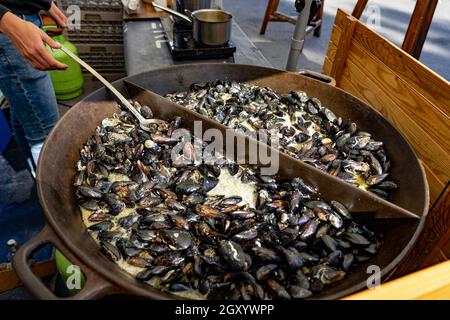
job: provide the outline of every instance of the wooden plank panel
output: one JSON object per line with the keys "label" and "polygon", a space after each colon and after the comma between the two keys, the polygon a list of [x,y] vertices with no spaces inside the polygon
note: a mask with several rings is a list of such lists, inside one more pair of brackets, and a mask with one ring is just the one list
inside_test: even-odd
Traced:
{"label": "wooden plank panel", "polygon": [[[447,182],[450,169],[450,156],[437,144],[433,140],[428,134],[402,111],[395,104],[384,92],[374,80],[370,79],[349,57],[343,77],[341,85],[342,89],[352,92],[367,102],[373,102],[370,104],[391,120],[407,137],[422,160],[427,163],[441,182]],[[349,82],[355,85],[356,88],[347,87]],[[344,77],[347,80],[344,85]]]}
{"label": "wooden plank panel", "polygon": [[[445,184],[441,182],[427,165],[426,163],[422,161],[422,164],[424,168],[429,186],[430,198],[430,205],[434,203],[434,202],[440,194],[445,185]],[[350,92],[356,92],[361,89],[356,87],[344,76],[341,80],[341,87],[343,87]],[[361,100],[368,102],[363,96],[359,96]]]}
{"label": "wooden plank panel", "polygon": [[[14,289],[22,284],[22,281],[18,277],[16,273],[13,269],[8,270],[0,272],[0,293],[3,292]],[[34,273],[40,278],[44,278],[49,276],[55,274],[56,270],[55,260],[51,260],[49,261],[45,261],[34,264],[31,268]]]}
{"label": "wooden plank panel", "polygon": [[412,118],[419,125],[426,130],[436,143],[442,146],[443,149],[450,153],[450,119],[447,118],[428,100],[414,90],[402,79],[395,74],[386,66],[381,62],[377,62],[375,57],[370,53],[363,49],[358,43],[354,43],[349,54],[349,58],[362,69],[364,69],[373,76],[372,78],[377,79],[377,83],[384,92],[398,107]]}
{"label": "wooden plank panel", "polygon": [[328,48],[327,56],[326,56],[330,61],[334,61],[337,49],[337,45],[331,42],[330,41]]}
{"label": "wooden plank panel", "polygon": [[422,161],[422,164],[424,168],[427,180],[429,185],[430,201],[430,207],[433,205],[440,195],[445,186],[445,183],[444,183],[438,179],[430,167],[426,163]]}
{"label": "wooden plank panel", "polygon": [[[354,40],[363,46],[366,50],[370,52],[386,65],[389,65],[392,70],[399,76],[404,78],[414,89],[441,109],[446,116],[450,118],[450,83],[446,80],[430,69],[422,64],[399,48],[392,44],[387,40],[381,36],[375,33],[367,27],[359,22],[354,33]],[[335,22],[340,28],[343,28],[347,15],[344,11],[338,10]]]}
{"label": "wooden plank panel", "polygon": [[426,130],[419,125],[402,110],[396,104],[385,92],[390,89],[384,87],[384,83],[375,79],[369,78],[371,75],[364,66],[360,67],[352,54],[350,54],[346,67],[346,75],[352,83],[356,83],[359,89],[354,92],[367,101],[372,101],[371,105],[377,109],[395,123],[400,130],[406,135],[413,145],[420,156],[429,166],[440,180],[445,183],[448,181],[450,172],[450,156],[448,152],[442,148],[431,138]]}
{"label": "wooden plank panel", "polygon": [[323,69],[323,73],[327,75],[329,75],[331,71],[332,63],[328,58],[329,57],[325,57],[324,62]]}
{"label": "wooden plank panel", "polygon": [[428,215],[424,228],[416,244],[411,251],[397,268],[395,272],[395,276],[401,276],[409,273],[412,271],[417,270],[439,259],[436,255],[436,249],[441,249],[449,244],[444,242],[449,238],[450,222],[450,191],[448,186],[443,195],[439,198],[438,202],[431,210]]}
{"label": "wooden plank panel", "polygon": [[336,45],[339,43],[339,40],[341,36],[342,32],[340,27],[336,25],[334,25],[333,28],[330,38],[330,42],[331,42]]}
{"label": "wooden plank panel", "polygon": [[404,300],[419,299],[449,299],[450,287],[450,277],[446,276],[450,273],[450,261],[448,261],[432,267],[389,282],[381,285],[381,287],[375,290],[367,290],[345,298],[344,300],[381,300],[400,299]]}
{"label": "wooden plank panel", "polygon": [[335,79],[337,84],[339,84],[341,78],[344,70],[347,57],[350,48],[352,44],[353,33],[357,24],[358,20],[353,17],[349,17],[346,22],[342,28],[342,34],[345,35],[340,37],[337,44],[337,48],[330,75]]}

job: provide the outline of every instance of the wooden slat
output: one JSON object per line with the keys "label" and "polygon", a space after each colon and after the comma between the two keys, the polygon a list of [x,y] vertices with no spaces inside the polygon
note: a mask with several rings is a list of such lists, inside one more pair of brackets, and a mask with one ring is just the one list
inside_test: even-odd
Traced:
{"label": "wooden slat", "polygon": [[333,61],[333,65],[331,71],[331,76],[335,79],[337,84],[339,84],[341,78],[344,70],[348,52],[350,47],[352,43],[352,35],[355,29],[358,20],[352,17],[348,18],[342,28],[342,33],[345,37],[341,36],[338,41],[337,50]]}
{"label": "wooden slat", "polygon": [[[326,57],[328,57],[329,60],[334,61],[335,59],[337,48],[337,42],[335,43],[331,38],[329,44]],[[336,30],[338,30],[337,27]]]}
{"label": "wooden slat", "polygon": [[[348,90],[369,103],[390,119],[407,137],[412,144],[421,159],[427,163],[439,180],[444,183],[448,180],[448,175],[450,171],[450,155],[440,147],[428,134],[425,130],[415,123],[413,119],[409,118],[386,94],[382,86],[380,89],[380,84],[368,77],[365,71],[361,69],[353,59],[350,53],[341,83],[342,89]],[[347,88],[348,83],[353,84],[353,88]],[[349,81],[345,83],[344,78]]]}
{"label": "wooden slat", "polygon": [[[21,280],[18,277],[13,269],[9,270],[0,272],[0,292],[3,292],[14,289],[22,284]],[[49,261],[39,262],[33,265],[31,269],[38,277],[43,278],[53,275],[56,271],[56,267],[54,259]]]}
{"label": "wooden slat", "polygon": [[407,274],[412,271],[417,270],[423,267],[428,266],[432,263],[440,260],[441,255],[438,251],[443,248],[448,249],[449,244],[447,242],[450,237],[448,230],[450,230],[450,189],[448,186],[446,190],[441,196],[436,204],[429,213],[424,229],[417,242],[417,243],[396,270],[395,275],[400,276]]}
{"label": "wooden slat", "polygon": [[399,108],[404,112],[426,131],[433,139],[437,143],[445,150],[450,151],[450,140],[443,137],[450,137],[450,120],[445,117],[438,108],[409,86],[403,79],[398,77],[392,70],[381,62],[374,61],[376,58],[359,45],[356,41],[353,45],[349,54],[349,59],[353,61],[368,74],[373,75],[374,79],[380,79],[377,82],[381,89],[395,104]]}
{"label": "wooden slat", "polygon": [[450,299],[450,277],[448,276],[450,273],[450,261],[448,261],[432,267],[395,280],[382,285],[380,288],[373,290],[367,290],[345,298],[344,300],[391,300],[446,299]]}
{"label": "wooden slat", "polygon": [[329,75],[331,71],[332,63],[327,57],[325,57],[323,67],[323,73]]}
{"label": "wooden slat", "polygon": [[429,185],[430,201],[430,207],[435,203],[442,192],[445,186],[445,183],[444,183],[438,179],[432,170],[427,164],[422,161],[422,165],[424,168],[427,180]]}
{"label": "wooden slat", "polygon": [[[435,105],[439,107],[446,116],[450,118],[450,83],[433,71],[421,63],[417,63],[417,60],[394,45],[391,45],[389,41],[362,24],[358,22],[358,27],[354,30],[353,40],[359,43],[369,52],[370,52],[386,65],[387,65],[399,76],[409,83],[412,87]],[[336,25],[343,29],[347,15],[344,11],[338,10],[335,22]]]}
{"label": "wooden slat", "polygon": [[[449,133],[450,107],[450,83],[385,39],[358,22],[353,34],[353,39],[348,54],[340,87],[365,101],[377,109],[393,122],[406,136],[421,159],[429,183],[431,204],[436,203],[429,213],[422,233],[413,249],[396,269],[394,277],[403,275],[448,258],[450,254],[450,199],[448,195],[448,189],[443,193],[450,179],[450,137]],[[335,48],[349,17],[340,9],[335,20],[335,24],[323,69],[329,75],[336,61],[333,52],[340,49]]]}

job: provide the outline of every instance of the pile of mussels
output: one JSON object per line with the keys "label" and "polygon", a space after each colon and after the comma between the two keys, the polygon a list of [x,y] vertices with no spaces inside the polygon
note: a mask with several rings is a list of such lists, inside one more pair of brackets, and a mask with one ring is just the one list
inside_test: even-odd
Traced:
{"label": "pile of mussels", "polygon": [[390,166],[390,162],[383,147],[383,142],[373,140],[370,133],[358,130],[355,123],[338,117],[330,110],[322,105],[318,99],[309,97],[305,92],[298,91],[285,95],[281,95],[269,88],[264,88],[249,84],[218,80],[214,82],[192,84],[189,92],[179,92],[165,95],[170,100],[232,128],[244,130],[248,135],[263,129],[268,133],[269,137],[275,135],[279,136],[279,146],[280,150],[292,156],[340,178],[345,181],[370,191],[384,199],[388,198],[389,191],[398,188],[395,182],[386,180]]}
{"label": "pile of mussels", "polygon": [[[134,118],[126,110],[109,118],[104,119],[92,138],[82,147],[74,181],[76,198],[89,233],[99,245],[102,252],[123,269],[139,279],[165,292],[196,299],[279,299],[306,298],[343,279],[352,268],[375,255],[381,245],[380,236],[354,221],[348,210],[338,201],[327,202],[319,197],[317,191],[298,177],[285,181],[259,174],[258,167],[239,165],[222,158],[216,164],[172,162],[171,151],[177,141],[172,136],[172,132],[183,124],[180,118],[154,125],[151,132],[142,131]],[[153,113],[149,107],[136,105],[143,116],[150,119]],[[234,188],[225,188],[231,180]],[[250,189],[252,197],[243,197]]]}

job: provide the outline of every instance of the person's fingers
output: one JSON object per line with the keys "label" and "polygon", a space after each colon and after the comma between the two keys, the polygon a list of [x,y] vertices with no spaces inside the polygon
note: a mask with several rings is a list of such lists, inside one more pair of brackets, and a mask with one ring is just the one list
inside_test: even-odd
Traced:
{"label": "person's fingers", "polygon": [[58,23],[61,27],[65,28],[67,27],[67,23],[68,19],[67,18],[64,14],[65,13],[61,12],[58,8],[57,13],[58,16],[60,21]]}
{"label": "person's fingers", "polygon": [[46,46],[42,46],[42,48],[40,51],[40,57],[45,60],[46,65],[47,63],[47,68],[51,70],[62,70],[67,69],[68,66],[56,60],[48,51],[45,47]]}
{"label": "person's fingers", "polygon": [[41,36],[42,40],[46,43],[52,48],[57,49],[61,48],[61,45],[55,41],[43,31],[41,31]]}
{"label": "person's fingers", "polygon": [[25,58],[32,66],[34,68],[40,70],[44,70],[46,69],[46,65],[38,58],[36,56],[26,55]]}
{"label": "person's fingers", "polygon": [[54,4],[53,4],[51,9],[49,12],[52,17],[55,21],[60,27],[65,28],[67,27],[67,22],[68,20],[64,13]]}
{"label": "person's fingers", "polygon": [[39,56],[38,51],[34,46],[30,46],[26,47],[21,50],[19,50],[22,57],[28,61],[33,67],[34,68],[40,70],[45,70],[45,69],[47,65],[45,61]]}

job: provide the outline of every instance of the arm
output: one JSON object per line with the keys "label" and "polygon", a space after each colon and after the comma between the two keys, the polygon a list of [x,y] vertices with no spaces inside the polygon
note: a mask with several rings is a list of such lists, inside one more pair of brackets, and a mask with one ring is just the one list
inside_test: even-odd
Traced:
{"label": "arm", "polygon": [[23,20],[16,16],[3,6],[0,6],[0,31],[10,38],[12,42],[23,57],[35,68],[41,70],[48,70],[67,69],[66,65],[59,62],[50,54],[44,44],[46,43],[53,48],[60,48],[60,45],[54,41],[43,31],[33,24]]}

